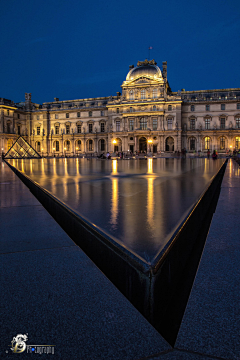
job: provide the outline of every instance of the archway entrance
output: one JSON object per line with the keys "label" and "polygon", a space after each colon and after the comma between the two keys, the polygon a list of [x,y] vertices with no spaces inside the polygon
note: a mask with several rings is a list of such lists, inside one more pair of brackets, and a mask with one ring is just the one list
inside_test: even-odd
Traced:
{"label": "archway entrance", "polygon": [[174,139],[172,137],[168,137],[166,140],[166,149],[164,150],[169,151],[174,151]]}
{"label": "archway entrance", "polygon": [[139,140],[139,151],[143,153],[143,152],[147,152],[147,139],[145,137],[141,137]]}

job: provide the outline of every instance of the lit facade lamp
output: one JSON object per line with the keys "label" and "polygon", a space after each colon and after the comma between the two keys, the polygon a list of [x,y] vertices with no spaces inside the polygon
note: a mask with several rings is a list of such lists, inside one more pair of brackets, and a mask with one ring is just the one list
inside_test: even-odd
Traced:
{"label": "lit facade lamp", "polygon": [[64,147],[65,155],[66,158],[66,147]]}
{"label": "lit facade lamp", "polygon": [[53,148],[54,158],[55,156],[55,147],[53,147]]}
{"label": "lit facade lamp", "polygon": [[149,139],[148,141],[149,147],[150,153],[151,151],[151,146],[153,141],[151,140],[153,139]]}
{"label": "lit facade lamp", "polygon": [[115,138],[112,142],[114,146],[114,152],[115,150],[115,146],[117,142]]}
{"label": "lit facade lamp", "polygon": [[77,152],[77,156],[78,156],[78,152],[79,148],[77,146],[76,148]]}

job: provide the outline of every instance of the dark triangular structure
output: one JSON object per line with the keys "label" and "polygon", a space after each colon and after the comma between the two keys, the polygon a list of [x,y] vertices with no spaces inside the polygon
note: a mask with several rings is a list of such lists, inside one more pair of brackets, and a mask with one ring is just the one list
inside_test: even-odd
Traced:
{"label": "dark triangular structure", "polygon": [[7,159],[17,158],[21,159],[26,158],[41,158],[40,154],[21,136],[19,136],[15,143],[12,146],[8,151],[5,156],[4,158]]}

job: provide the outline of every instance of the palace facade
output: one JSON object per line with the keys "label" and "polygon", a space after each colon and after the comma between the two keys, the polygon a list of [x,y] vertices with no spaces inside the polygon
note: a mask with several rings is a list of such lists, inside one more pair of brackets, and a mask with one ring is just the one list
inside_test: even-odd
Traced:
{"label": "palace facade", "polygon": [[2,152],[6,153],[18,136],[22,135],[38,152],[44,155],[66,155],[97,154],[120,151],[127,152],[144,151],[153,153],[181,151],[185,147],[189,152],[213,150],[224,152],[230,149],[240,149],[240,88],[209,90],[172,92],[167,79],[167,62],[163,62],[161,71],[154,60],[145,60],[129,67],[129,71],[125,80],[122,84],[122,93],[118,92],[116,96],[61,101],[56,97],[53,102],[47,102],[40,105],[32,102],[30,93],[25,93],[25,102],[17,103],[0,97],[0,141]]}

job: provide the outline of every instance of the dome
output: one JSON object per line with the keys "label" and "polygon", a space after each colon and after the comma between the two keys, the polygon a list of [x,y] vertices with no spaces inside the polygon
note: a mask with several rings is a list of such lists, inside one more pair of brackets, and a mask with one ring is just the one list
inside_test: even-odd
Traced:
{"label": "dome", "polygon": [[134,80],[142,76],[150,77],[155,79],[158,78],[162,78],[161,70],[160,69],[156,64],[154,60],[150,61],[146,60],[143,62],[138,62],[137,66],[130,70],[126,78],[127,82],[128,81]]}

